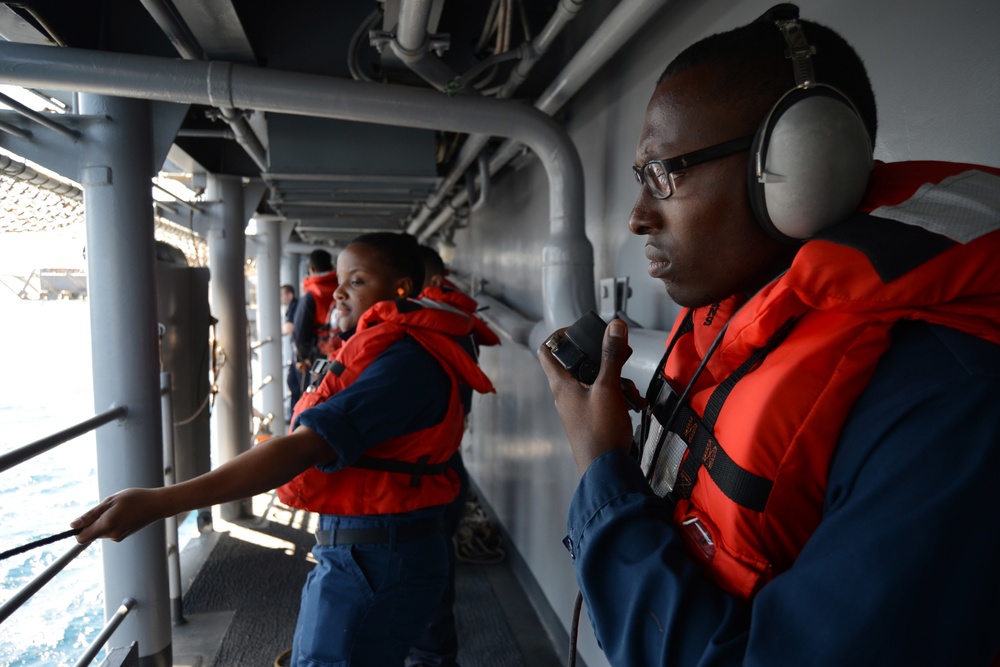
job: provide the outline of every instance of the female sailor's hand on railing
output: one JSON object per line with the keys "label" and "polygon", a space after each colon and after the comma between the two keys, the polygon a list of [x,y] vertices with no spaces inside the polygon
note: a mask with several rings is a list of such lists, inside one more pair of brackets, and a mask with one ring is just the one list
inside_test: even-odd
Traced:
{"label": "female sailor's hand on railing", "polygon": [[107,538],[117,542],[157,520],[166,516],[159,497],[159,489],[129,488],[110,496],[72,522],[70,527],[83,530],[77,537],[78,543],[87,543],[100,538]]}
{"label": "female sailor's hand on railing", "polygon": [[626,398],[633,405],[641,407],[644,402],[633,383],[621,377],[622,368],[631,353],[628,343],[626,324],[621,320],[613,320],[604,334],[600,371],[594,384],[588,385],[576,379],[557,361],[548,347],[543,344],[538,351],[540,362],[546,374],[581,476],[593,460],[610,450],[619,449],[628,453],[632,437],[632,423]]}

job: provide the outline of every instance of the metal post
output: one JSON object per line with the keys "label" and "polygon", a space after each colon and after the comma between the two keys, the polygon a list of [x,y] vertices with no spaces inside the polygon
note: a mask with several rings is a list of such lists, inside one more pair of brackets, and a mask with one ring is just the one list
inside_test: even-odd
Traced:
{"label": "metal post", "polygon": [[[246,297],[244,266],[246,241],[245,236],[246,219],[244,215],[241,182],[237,176],[208,175],[206,192],[210,221],[208,237],[211,284],[210,292],[212,313],[218,320],[216,331],[218,342],[225,354],[225,365],[220,373],[215,404],[217,465],[230,460],[250,448],[252,434],[249,390]],[[222,518],[232,520],[251,516],[250,501],[246,499],[221,505]]]}
{"label": "metal post", "polygon": [[270,343],[264,345],[260,348],[261,376],[270,376],[274,379],[263,387],[263,413],[272,415],[275,425],[270,431],[274,434],[281,434],[284,417],[283,395],[284,375],[282,366],[280,285],[281,229],[282,217],[270,215],[257,215],[256,219],[258,244],[257,265],[258,334],[261,341],[270,339]]}
{"label": "metal post", "polygon": [[300,291],[301,287],[300,282],[300,265],[302,257],[297,253],[290,253],[286,252],[281,255],[280,278],[280,283],[292,285],[295,289],[297,296],[301,296]]}
{"label": "metal post", "polygon": [[[163,482],[162,440],[159,385],[158,338],[154,270],[156,262],[150,181],[153,175],[152,128],[148,102],[87,94],[81,96],[81,113],[107,119],[89,126],[82,141],[86,149],[79,179],[84,187],[95,406],[98,413],[116,405],[128,405],[128,419],[96,430],[99,493],[103,497],[128,487],[160,487]],[[163,524],[157,523],[118,543],[103,543],[106,618],[111,620],[121,599],[132,597],[138,601],[136,613],[129,616],[111,637],[110,646],[124,646],[138,640],[141,665],[166,667],[172,663],[171,631]]]}
{"label": "metal post", "polygon": [[[281,284],[291,285],[295,291],[296,297],[301,297],[300,266],[302,256],[296,253],[283,252],[281,259],[280,278]],[[289,419],[294,407],[291,403],[291,394],[287,384],[287,368],[294,363],[294,355],[292,345],[292,335],[284,335],[284,318],[282,324],[283,335],[281,341],[283,370],[280,383],[282,388],[283,400],[283,406],[287,404],[285,414]],[[288,422],[284,421],[284,430],[287,431]]]}
{"label": "metal post", "polygon": [[[168,566],[168,577],[171,612],[174,625],[183,625],[186,621],[183,615],[179,550],[178,524],[176,515],[165,518],[166,555]],[[160,376],[164,471],[164,486],[176,484],[176,468],[174,442],[173,411],[171,376],[170,372],[161,372]]]}

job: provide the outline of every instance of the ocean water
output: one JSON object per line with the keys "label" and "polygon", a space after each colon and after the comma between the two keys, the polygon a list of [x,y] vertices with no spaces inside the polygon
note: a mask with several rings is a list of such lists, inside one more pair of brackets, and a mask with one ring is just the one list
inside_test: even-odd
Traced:
{"label": "ocean water", "polygon": [[[89,303],[85,301],[24,301],[0,286],[0,455],[92,417],[95,413],[93,402]],[[51,667],[75,664],[104,627],[103,575],[100,541],[84,551],[0,626],[0,667]],[[70,529],[68,523],[99,501],[96,471],[96,443],[93,431],[55,448],[0,474],[0,552]],[[73,537],[0,561],[0,604],[5,602],[75,544]],[[177,529],[181,549],[199,534],[194,512]],[[104,650],[90,664],[99,665],[104,657]],[[254,364],[254,374],[259,377],[259,364]],[[254,405],[260,409],[258,394]]]}
{"label": "ocean water", "polygon": [[[89,305],[86,301],[22,301],[6,290],[0,289],[0,453],[13,450],[94,416]],[[49,667],[75,664],[104,627],[103,576],[100,542],[85,550],[24,605],[0,625],[0,667]],[[68,523],[98,502],[95,435],[92,431],[0,474],[0,552],[70,529]],[[0,561],[0,604],[7,601],[76,543],[71,537]],[[198,533],[193,513],[178,529],[181,548]],[[105,656],[103,650],[91,663],[98,666]]]}
{"label": "ocean water", "polygon": [[[80,301],[21,301],[8,292],[0,295],[0,452],[8,452],[94,415],[88,302]],[[0,626],[0,667],[35,667],[74,664],[104,625],[102,570],[99,545],[92,545]],[[69,522],[97,501],[95,434],[89,433],[0,474],[0,552],[68,529]],[[4,602],[75,544],[71,538],[0,561],[0,602]]]}

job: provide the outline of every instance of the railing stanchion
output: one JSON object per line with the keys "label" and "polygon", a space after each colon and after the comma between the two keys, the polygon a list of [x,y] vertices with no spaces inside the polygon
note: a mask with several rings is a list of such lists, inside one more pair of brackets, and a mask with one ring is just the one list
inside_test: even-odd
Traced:
{"label": "railing stanchion", "polygon": [[[168,571],[168,584],[170,599],[172,620],[174,625],[182,625],[186,623],[183,613],[179,551],[178,524],[176,515],[165,518],[166,544]],[[162,419],[164,475],[164,486],[173,485],[176,481],[176,471],[174,442],[171,376],[169,372],[161,372],[160,376]]]}
{"label": "railing stanchion", "polygon": [[91,663],[100,650],[107,642],[111,635],[118,627],[131,610],[135,607],[136,603],[135,599],[131,598],[125,598],[114,614],[108,621],[97,637],[80,659],[75,663],[75,667],[85,667]]}

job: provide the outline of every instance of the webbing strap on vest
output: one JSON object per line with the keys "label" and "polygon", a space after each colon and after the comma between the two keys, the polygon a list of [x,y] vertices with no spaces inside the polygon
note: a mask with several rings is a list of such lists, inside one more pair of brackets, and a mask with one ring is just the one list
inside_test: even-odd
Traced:
{"label": "webbing strap on vest", "polygon": [[[652,407],[666,381],[663,376],[663,370],[670,354],[678,340],[684,335],[693,331],[693,309],[689,309],[674,335],[669,342],[646,391],[645,397],[648,405]],[[633,440],[632,447],[633,457],[638,459],[644,442],[649,434],[650,425],[650,410],[644,410],[641,414],[638,428]]]}
{"label": "webbing strap on vest", "polygon": [[698,468],[703,466],[719,489],[732,501],[754,511],[764,511],[774,481],[745,470],[735,463],[715,439],[711,431],[687,405],[680,405],[674,423],[682,428],[672,429],[688,446],[688,452],[681,467],[673,493],[677,497],[690,498]]}
{"label": "webbing strap on vest", "polygon": [[[702,419],[685,403],[677,406],[676,397],[662,396],[673,392],[661,392],[656,402],[671,401],[669,412],[672,416],[669,423],[663,425],[666,431],[675,435],[687,445],[687,451],[676,477],[676,483],[670,492],[673,497],[690,498],[699,468],[704,467],[713,481],[731,501],[754,511],[764,511],[774,481],[745,470],[734,462],[714,436],[715,423],[727,398],[737,383],[766,358],[787,336],[794,326],[797,318],[791,318],[770,337],[765,345],[755,351],[728,377],[715,388],[708,402]],[[663,361],[656,375],[662,377]],[[659,406],[661,415],[665,413],[664,406]]]}
{"label": "webbing strap on vest", "polygon": [[449,461],[435,464],[429,464],[430,455],[423,455],[415,462],[402,461],[368,456],[362,456],[351,466],[365,469],[411,475],[410,486],[415,487],[420,486],[421,477],[425,475],[436,475],[445,474],[449,467]]}

